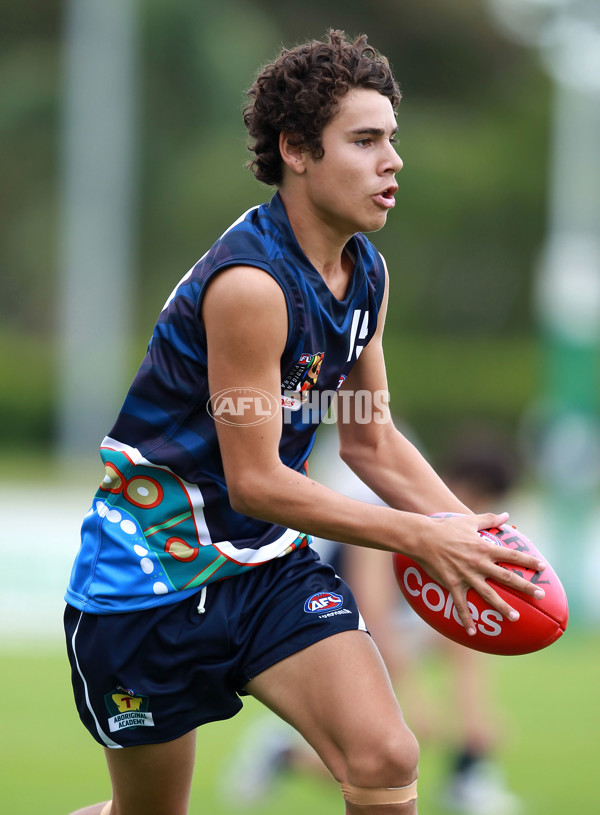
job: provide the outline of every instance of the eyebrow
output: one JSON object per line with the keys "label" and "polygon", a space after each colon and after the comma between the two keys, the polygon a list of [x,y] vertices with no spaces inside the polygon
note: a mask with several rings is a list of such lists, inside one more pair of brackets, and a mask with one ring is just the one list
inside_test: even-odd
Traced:
{"label": "eyebrow", "polygon": [[[360,128],[350,131],[350,135],[357,136],[369,135],[375,137],[382,137],[386,135],[386,131],[381,128]],[[395,135],[398,131],[398,125],[391,131],[391,135]]]}

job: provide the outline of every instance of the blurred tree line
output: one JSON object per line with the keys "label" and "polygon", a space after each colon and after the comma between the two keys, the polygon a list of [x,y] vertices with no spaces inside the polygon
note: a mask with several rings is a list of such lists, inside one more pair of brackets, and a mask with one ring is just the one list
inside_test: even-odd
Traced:
{"label": "blurred tree line", "polygon": [[[137,263],[133,269],[136,309],[132,317],[131,373],[135,372],[155,317],[173,286],[240,212],[272,195],[242,167],[249,157],[241,114],[245,92],[259,67],[285,46],[323,35],[329,26],[368,35],[371,43],[389,57],[404,94],[399,113],[399,151],[404,161],[396,209],[375,241],[387,259],[393,283],[386,342],[393,405],[434,448],[455,420],[483,415],[513,427],[536,390],[536,343],[530,293],[532,273],[544,231],[550,88],[533,55],[508,43],[493,29],[483,0],[302,0],[219,0],[138,0],[141,52]],[[63,5],[57,0],[5,0],[1,14],[0,85],[0,193],[4,218],[0,222],[0,444],[19,447],[50,445],[53,439],[56,365],[56,291],[59,272]]]}

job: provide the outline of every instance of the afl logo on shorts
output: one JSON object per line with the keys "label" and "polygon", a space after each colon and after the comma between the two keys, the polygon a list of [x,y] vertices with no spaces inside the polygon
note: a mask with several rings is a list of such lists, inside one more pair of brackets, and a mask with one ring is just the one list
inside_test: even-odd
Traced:
{"label": "afl logo on shorts", "polygon": [[343,597],[337,593],[323,591],[311,595],[306,601],[304,607],[305,612],[314,613],[333,610],[339,608],[343,605]]}

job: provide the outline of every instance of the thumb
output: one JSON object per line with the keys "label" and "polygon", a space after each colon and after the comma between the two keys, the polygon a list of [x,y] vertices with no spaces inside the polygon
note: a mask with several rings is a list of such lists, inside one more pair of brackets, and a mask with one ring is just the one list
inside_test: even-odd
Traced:
{"label": "thumb", "polygon": [[478,531],[485,530],[495,527],[499,527],[508,521],[509,515],[508,511],[499,514],[489,513],[482,514],[477,516]]}

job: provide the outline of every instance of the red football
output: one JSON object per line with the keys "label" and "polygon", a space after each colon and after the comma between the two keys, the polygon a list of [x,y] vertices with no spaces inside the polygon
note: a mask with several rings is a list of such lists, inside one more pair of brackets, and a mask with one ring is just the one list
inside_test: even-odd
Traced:
{"label": "red football", "polygon": [[[456,611],[450,592],[430,577],[425,570],[409,557],[397,553],[393,555],[394,569],[398,584],[406,600],[419,616],[441,634],[461,644],[479,651],[495,654],[514,655],[529,653],[542,649],[556,641],[566,629],[568,618],[568,608],[566,594],[557,575],[529,539],[513,526],[505,524],[501,527],[479,532],[482,536],[498,545],[535,555],[548,564],[542,573],[498,561],[500,565],[515,572],[544,589],[545,597],[538,600],[490,580],[498,594],[520,613],[519,621],[511,622],[490,606],[472,588],[467,592],[467,599],[477,633],[473,636],[468,635]],[[432,517],[447,517],[445,514]]]}

